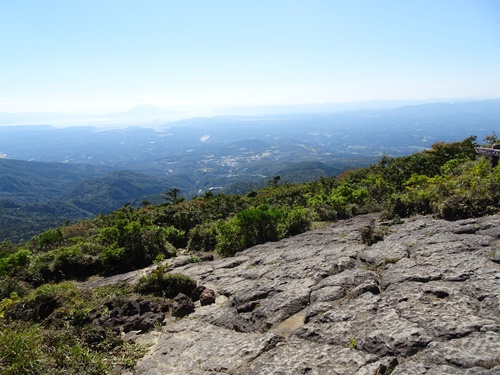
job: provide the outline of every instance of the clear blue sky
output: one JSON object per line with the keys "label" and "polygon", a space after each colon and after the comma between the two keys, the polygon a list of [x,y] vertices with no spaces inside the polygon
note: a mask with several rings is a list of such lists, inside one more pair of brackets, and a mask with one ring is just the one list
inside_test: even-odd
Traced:
{"label": "clear blue sky", "polygon": [[292,104],[346,102],[380,99],[443,99],[500,97],[500,0],[494,0],[157,0],[0,0],[0,112],[36,111],[76,113],[118,111],[144,103],[172,109],[189,106],[227,107],[245,105]]}

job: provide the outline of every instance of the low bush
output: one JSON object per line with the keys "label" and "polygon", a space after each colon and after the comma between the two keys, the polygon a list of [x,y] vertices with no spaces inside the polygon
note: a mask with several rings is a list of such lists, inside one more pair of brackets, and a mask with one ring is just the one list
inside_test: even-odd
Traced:
{"label": "low bush", "polygon": [[98,257],[84,253],[79,245],[76,245],[71,247],[64,247],[57,250],[52,266],[51,267],[56,279],[82,279],[98,273],[100,270],[100,266]]}
{"label": "low bush", "polygon": [[311,215],[307,209],[301,206],[299,206],[292,209],[285,211],[283,216],[278,226],[280,234],[280,237],[285,237],[292,236],[308,231],[311,227],[312,222]]}
{"label": "low bush", "polygon": [[232,256],[238,252],[245,249],[245,244],[243,240],[243,234],[242,229],[235,218],[233,218],[226,222],[222,221],[217,223],[216,228],[217,233],[216,238],[217,243],[215,249],[218,254],[225,257]]}
{"label": "low bush", "polygon": [[217,235],[216,224],[210,221],[198,225],[191,229],[189,233],[189,238],[187,247],[189,250],[200,251],[210,251],[215,249],[217,242]]}
{"label": "low bush", "polygon": [[180,292],[189,296],[196,287],[196,281],[188,276],[178,273],[166,273],[166,266],[160,266],[148,275],[141,278],[135,286],[135,290],[139,293],[144,294],[151,294],[157,296],[169,298],[175,298]]}
{"label": "low bush", "polygon": [[0,258],[4,258],[17,251],[19,246],[13,243],[9,240],[5,240],[1,242],[0,243]]}
{"label": "low bush", "polygon": [[55,252],[53,251],[39,254],[33,258],[28,267],[26,271],[26,278],[34,285],[40,285],[45,282],[53,281],[52,276],[53,276],[53,272],[50,266],[54,260],[55,256]]}
{"label": "low bush", "polygon": [[414,175],[406,182],[404,191],[394,195],[391,207],[392,213],[405,217],[414,214],[425,214],[432,213],[441,218],[452,220],[474,217],[497,212],[500,201],[500,168],[495,168],[490,174],[488,161],[484,158],[472,161],[452,160],[444,164],[440,171],[446,174],[429,177],[422,175]]}
{"label": "low bush", "polygon": [[31,258],[31,252],[25,249],[21,249],[11,254],[4,258],[0,258],[0,276],[3,276],[7,274],[12,273],[19,269],[19,268],[23,268],[27,266],[30,262]]}
{"label": "low bush", "polygon": [[169,257],[175,253],[169,240],[179,243],[184,237],[184,232],[172,227],[161,227],[149,225],[142,225],[140,220],[130,221],[126,219],[120,219],[111,227],[102,228],[99,232],[97,241],[106,248],[101,255],[104,272],[109,273],[123,272],[150,265],[159,254],[163,254]]}
{"label": "low bush", "polygon": [[96,375],[111,374],[115,365],[119,365],[124,368],[132,368],[140,357],[144,355],[144,346],[125,342],[119,339],[114,338],[114,334],[98,327],[86,327],[81,331],[72,327],[55,328],[23,322],[17,322],[2,326],[0,337],[0,368],[1,374],[10,375],[29,374],[33,375],[60,374]]}
{"label": "low bush", "polygon": [[50,229],[43,232],[37,237],[36,246],[37,244],[37,250],[46,251],[58,246],[58,245],[62,244],[64,240],[62,230],[58,228],[56,229]]}
{"label": "low bush", "polygon": [[24,297],[16,304],[8,308],[5,313],[5,318],[9,321],[21,320],[25,321],[42,322],[54,313],[58,308],[63,307],[58,313],[58,317],[67,321],[72,320],[78,315],[78,316],[91,310],[86,300],[91,300],[84,290],[78,289],[74,283],[64,282],[59,284],[45,284],[39,287],[29,294]]}
{"label": "low bush", "polygon": [[7,275],[0,278],[0,300],[11,297],[12,292],[19,296],[23,296],[30,292],[33,288],[32,285],[25,281],[20,279],[14,275]]}
{"label": "low bush", "polygon": [[237,226],[239,226],[242,237],[243,244],[245,248],[264,243],[268,241],[275,241],[280,238],[278,228],[279,222],[283,215],[283,211],[275,208],[270,208],[266,205],[261,205],[255,208],[249,208],[237,213],[235,217]]}

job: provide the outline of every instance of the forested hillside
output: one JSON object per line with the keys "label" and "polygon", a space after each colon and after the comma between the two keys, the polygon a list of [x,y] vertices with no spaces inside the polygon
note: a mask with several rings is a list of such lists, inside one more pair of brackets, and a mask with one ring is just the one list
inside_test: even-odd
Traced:
{"label": "forested hillside", "polygon": [[32,236],[46,229],[82,219],[89,219],[101,213],[108,213],[128,203],[139,207],[142,202],[147,200],[158,203],[162,201],[160,194],[169,189],[175,187],[190,191],[194,181],[182,175],[159,177],[136,172],[116,171],[112,167],[90,165],[53,163],[0,159],[0,241],[7,239],[14,241],[28,240]]}
{"label": "forested hillside", "polygon": [[249,191],[263,189],[273,177],[280,176],[280,185],[296,184],[339,175],[345,171],[375,163],[384,155],[396,157],[426,150],[436,141],[455,142],[473,133],[482,138],[490,132],[499,130],[500,112],[499,100],[483,100],[471,102],[437,103],[386,109],[343,112],[279,114],[252,116],[226,116],[190,119],[167,124],[157,124],[157,128],[130,127],[123,129],[101,129],[94,127],[55,128],[50,126],[0,126],[0,239],[25,240],[45,229],[116,210],[129,202],[135,208],[146,202],[158,204],[163,202],[161,194],[176,187],[186,199],[202,196],[207,192],[246,195]]}
{"label": "forested hillside", "polygon": [[[266,186],[269,179],[262,175],[256,177],[251,174],[245,178],[227,177],[215,175],[205,180],[194,180],[195,176],[180,174],[160,176],[124,170],[115,172],[111,167],[88,165],[53,163],[0,159],[0,240],[9,239],[15,242],[28,240],[32,236],[46,229],[82,219],[87,219],[102,213],[108,213],[127,204],[137,207],[150,203],[159,204],[163,202],[162,193],[174,188],[179,189],[184,197],[188,198],[202,194],[208,191],[245,194],[252,189],[259,189]],[[287,168],[277,171],[282,181],[294,183],[314,180],[322,176],[330,176],[342,173],[351,166],[366,165],[366,162],[341,163],[334,167],[320,162],[291,163]],[[268,173],[255,164],[255,173]]]}

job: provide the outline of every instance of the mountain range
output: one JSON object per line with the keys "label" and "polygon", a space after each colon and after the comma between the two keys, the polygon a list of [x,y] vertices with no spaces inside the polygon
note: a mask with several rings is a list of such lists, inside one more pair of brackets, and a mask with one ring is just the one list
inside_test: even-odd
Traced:
{"label": "mountain range", "polygon": [[[243,193],[263,187],[275,176],[280,176],[281,183],[298,183],[339,174],[346,170],[376,162],[382,155],[401,156],[424,150],[439,141],[458,141],[474,134],[480,140],[494,132],[500,133],[500,99],[473,102],[435,103],[399,107],[338,112],[281,114],[272,115],[199,117],[168,123],[159,123],[155,129],[141,126],[107,129],[92,126],[56,127],[48,125],[30,126],[0,126],[0,240],[7,238],[25,239],[45,228],[110,211],[129,203],[136,206],[145,201],[162,203],[161,194],[175,187],[187,198],[208,192]],[[148,106],[142,106],[125,113],[115,113],[109,117],[133,119],[157,110]],[[28,114],[42,121],[45,117]],[[0,115],[0,123],[7,118]]]}

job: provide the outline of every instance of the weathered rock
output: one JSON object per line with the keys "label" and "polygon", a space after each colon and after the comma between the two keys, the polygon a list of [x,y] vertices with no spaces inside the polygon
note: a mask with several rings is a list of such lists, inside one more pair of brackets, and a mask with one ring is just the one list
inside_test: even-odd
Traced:
{"label": "weathered rock", "polygon": [[150,311],[140,315],[135,315],[126,319],[125,323],[123,325],[123,331],[126,333],[132,331],[140,331],[144,332],[148,331],[154,327],[155,325],[160,324],[163,320],[165,314],[155,313]]}
{"label": "weathered rock", "polygon": [[164,320],[168,307],[166,303],[156,302],[146,299],[139,298],[125,301],[116,300],[106,303],[105,307],[111,310],[109,314],[103,316],[97,310],[92,322],[96,325],[106,327],[118,333],[123,332],[139,331],[143,333],[152,329],[155,325],[159,324]]}
{"label": "weathered rock", "polygon": [[199,285],[193,290],[190,297],[193,302],[195,302],[199,300],[202,293],[206,288],[205,286],[201,285]]}
{"label": "weathered rock", "polygon": [[201,293],[199,298],[201,306],[204,306],[209,305],[215,303],[216,298],[216,294],[214,290],[207,288],[205,288],[202,293]]}
{"label": "weathered rock", "polygon": [[189,297],[181,293],[180,293],[174,298],[171,312],[172,316],[177,317],[183,317],[190,314],[195,311],[195,306],[194,304]]}
{"label": "weathered rock", "polygon": [[136,374],[335,374],[376,375],[454,374],[491,375],[500,373],[500,266],[497,255],[500,242],[500,215],[449,222],[428,217],[416,217],[390,227],[383,240],[369,246],[360,243],[360,232],[377,216],[367,215],[334,224],[328,227],[277,242],[256,246],[231,258],[180,266],[176,271],[193,277],[202,285],[209,285],[228,300],[200,307],[186,319],[170,321],[159,335],[150,352],[137,364]]}
{"label": "weathered rock", "polygon": [[283,338],[271,333],[264,334],[256,333],[245,334],[208,324],[198,319],[190,319],[182,319],[173,324],[167,325],[149,355],[139,363],[136,369],[136,373],[152,375],[161,374],[188,374],[192,375],[226,373],[231,370],[233,374],[238,374],[237,369],[241,366],[245,367],[249,362],[275,347]]}

